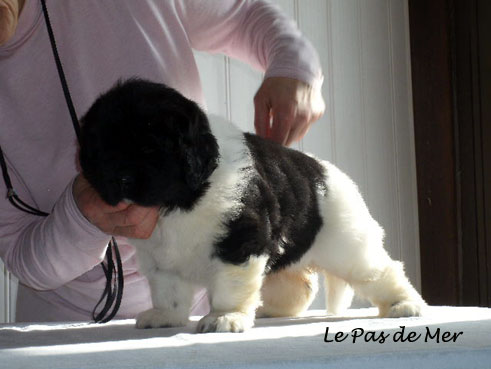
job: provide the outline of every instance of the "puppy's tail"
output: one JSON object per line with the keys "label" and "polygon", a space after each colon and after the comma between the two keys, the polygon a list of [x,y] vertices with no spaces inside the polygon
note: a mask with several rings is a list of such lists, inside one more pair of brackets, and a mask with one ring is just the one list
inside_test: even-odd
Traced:
{"label": "puppy's tail", "polygon": [[328,314],[337,315],[348,309],[351,305],[354,294],[353,290],[347,282],[331,274],[324,272],[325,288],[326,309]]}

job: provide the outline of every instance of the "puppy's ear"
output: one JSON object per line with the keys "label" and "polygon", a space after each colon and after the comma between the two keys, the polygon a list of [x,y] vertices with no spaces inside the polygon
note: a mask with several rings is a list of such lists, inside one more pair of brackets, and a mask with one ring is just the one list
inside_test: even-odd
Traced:
{"label": "puppy's ear", "polygon": [[211,132],[206,115],[200,110],[189,123],[188,139],[182,141],[180,147],[183,158],[186,165],[185,172],[185,178],[188,185],[193,191],[199,189],[212,173],[218,165],[219,152],[217,143],[215,138]]}

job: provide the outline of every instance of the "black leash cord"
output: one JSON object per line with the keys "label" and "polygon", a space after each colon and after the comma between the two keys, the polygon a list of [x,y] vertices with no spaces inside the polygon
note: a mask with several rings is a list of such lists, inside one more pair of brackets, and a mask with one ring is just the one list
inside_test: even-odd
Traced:
{"label": "black leash cord", "polygon": [[[92,315],[95,322],[102,323],[110,321],[116,314],[119,309],[122,299],[124,284],[123,272],[121,258],[116,241],[113,236],[106,250],[106,259],[108,263],[107,267],[101,262],[106,278],[106,286],[101,298],[94,308]],[[51,45],[60,80],[69,112],[78,141],[80,142],[80,126],[64,72],[50,20],[45,0],[40,0]],[[96,310],[104,298],[106,298],[105,305],[99,314],[96,314]],[[113,248],[115,253],[117,269],[114,264],[112,254]],[[105,316],[113,304],[116,299],[112,312],[106,317]],[[113,287],[113,275],[118,276]]]}
{"label": "black leash cord", "polygon": [[[103,261],[101,264],[106,278],[106,285],[103,293],[99,301],[94,308],[92,315],[95,322],[102,323],[110,321],[117,313],[121,304],[124,286],[124,281],[122,263],[118,247],[113,236],[106,250],[106,254],[107,268]],[[45,0],[40,0],[42,7],[49,37],[60,80],[64,93],[67,105],[78,141],[80,142],[80,127],[74,106],[71,97],[66,79],[58,52],[54,35],[48,13]],[[12,185],[3,151],[0,146],[0,164],[2,171],[4,181],[7,188],[7,198],[13,206],[20,210],[33,215],[42,216],[50,215],[27,204],[18,197]],[[96,310],[104,299],[106,299],[105,305],[100,313],[96,314]],[[116,267],[112,255],[113,249],[116,257]],[[112,311],[106,316],[111,308],[113,306]],[[113,276],[117,278],[113,281]]]}
{"label": "black leash cord", "polygon": [[[103,270],[105,274],[107,283],[100,299],[93,310],[93,318],[95,322],[102,323],[106,323],[113,319],[119,309],[121,303],[123,290],[124,280],[123,274],[118,272],[122,270],[122,264],[119,250],[113,237],[106,251],[106,256],[107,266],[101,263]],[[117,270],[117,280],[112,283],[112,277],[114,268],[114,264],[111,249],[113,249],[116,256]],[[96,311],[98,307],[105,298],[106,302],[102,310],[96,315]],[[113,304],[115,300],[115,304],[110,314],[107,317],[106,315]]]}
{"label": "black leash cord", "polygon": [[49,214],[39,210],[29,205],[20,199],[13,188],[8,172],[6,163],[2,149],[0,148],[0,163],[2,171],[4,181],[7,188],[7,197],[11,204],[18,209],[33,215],[41,216],[45,216],[49,215]]}
{"label": "black leash cord", "polygon": [[67,105],[71,118],[78,142],[80,142],[80,127],[75,109],[68,86],[59,54],[49,16],[45,0],[41,0],[41,3],[49,37],[60,80],[64,94]]}

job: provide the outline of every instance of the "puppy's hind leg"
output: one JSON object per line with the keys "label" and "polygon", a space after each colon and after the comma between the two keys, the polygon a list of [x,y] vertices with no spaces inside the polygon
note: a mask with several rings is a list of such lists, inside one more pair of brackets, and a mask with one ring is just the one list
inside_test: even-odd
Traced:
{"label": "puppy's hind leg", "polygon": [[264,279],[261,291],[262,305],[258,309],[256,313],[256,317],[275,317],[296,316],[308,309],[316,295],[318,290],[318,277],[316,272],[311,268],[293,269],[295,268],[287,268],[268,274]]}
{"label": "puppy's hind leg", "polygon": [[359,281],[355,283],[355,289],[358,294],[368,299],[379,308],[379,316],[391,318],[417,316],[422,315],[422,311],[425,306],[425,302],[411,284],[406,276],[401,262],[390,260],[388,264],[381,270],[375,274],[373,279],[365,281]]}
{"label": "puppy's hind leg", "polygon": [[377,224],[374,223],[364,231],[360,228],[352,234],[345,232],[336,235],[335,244],[342,245],[333,251],[319,254],[317,258],[317,266],[325,269],[328,274],[333,276],[328,277],[327,290],[327,307],[334,313],[339,313],[351,300],[352,295],[348,294],[350,285],[356,294],[368,300],[379,308],[379,316],[387,317],[419,316],[425,304],[423,300],[408,280],[403,270],[402,263],[392,260],[383,248],[383,234]]}
{"label": "puppy's hind leg", "polygon": [[351,305],[354,294],[354,291],[346,281],[324,271],[324,280],[326,311],[327,309],[328,314],[338,315],[348,309]]}
{"label": "puppy's hind leg", "polygon": [[256,309],[260,303],[260,292],[267,258],[262,256],[257,257],[251,256],[248,261],[240,265],[223,264],[214,277],[214,281],[212,286],[208,290],[210,298],[211,312],[200,320],[197,327],[197,331],[201,333],[210,332],[241,332],[253,326],[254,322]]}
{"label": "puppy's hind leg", "polygon": [[327,172],[326,183],[328,190],[324,196],[319,198],[322,217],[324,221],[324,226],[319,233],[310,253],[310,260],[327,272],[346,281],[355,291],[359,295],[366,298],[379,308],[379,316],[386,317],[420,316],[425,303],[421,297],[408,280],[402,268],[402,264],[391,259],[383,247],[384,231],[371,216],[356,185],[341,171],[329,163],[325,163]]}

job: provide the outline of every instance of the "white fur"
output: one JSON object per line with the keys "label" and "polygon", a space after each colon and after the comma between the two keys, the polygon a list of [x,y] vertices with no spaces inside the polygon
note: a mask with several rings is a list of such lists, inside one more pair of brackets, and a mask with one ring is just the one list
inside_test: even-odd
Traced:
{"label": "white fur", "polygon": [[[332,311],[337,312],[347,305],[346,297],[350,296],[349,286],[353,288],[357,294],[368,299],[379,308],[379,316],[389,316],[393,317],[419,315],[424,305],[424,301],[410,283],[403,271],[401,263],[392,260],[383,247],[384,231],[372,217],[357,187],[351,179],[332,164],[327,162],[323,162],[328,174],[326,183],[328,188],[327,192],[319,197],[321,214],[324,224],[310,250],[303,258],[302,263],[316,266],[333,276],[345,281],[349,284],[344,288],[334,279],[338,292],[332,294],[335,299]],[[397,308],[391,305],[402,303],[405,308]],[[331,292],[327,289],[328,298]]]}
{"label": "white fur", "polygon": [[[139,255],[141,269],[150,282],[154,308],[137,316],[137,326],[141,328],[186,324],[195,286],[205,286],[208,290],[212,311],[199,322],[197,331],[241,331],[252,326],[256,310],[261,304],[261,292],[267,257],[251,257],[248,262],[238,266],[226,264],[213,256],[213,243],[227,232],[224,222],[239,214],[242,205],[239,201],[253,170],[253,163],[241,132],[234,126],[218,117],[210,116],[211,129],[218,142],[220,153],[219,165],[210,178],[210,188],[190,212],[177,210],[167,213],[163,212],[154,232],[149,240],[133,240]],[[383,247],[384,231],[371,216],[355,184],[337,168],[328,162],[322,162],[327,172],[327,192],[319,187],[318,198],[323,225],[311,248],[298,263],[279,274],[266,277],[262,292],[265,302],[260,311],[264,315],[283,315],[298,314],[309,306],[317,290],[314,270],[324,271],[328,282],[328,305],[331,312],[338,312],[349,306],[352,297],[351,288],[377,305],[382,316],[420,315],[424,302],[404,275],[401,264],[391,260]],[[288,299],[294,293],[298,298]]]}
{"label": "white fur", "polygon": [[325,301],[327,313],[334,315],[338,315],[347,309],[351,305],[354,293],[348,282],[331,274],[324,272],[325,290]]}

